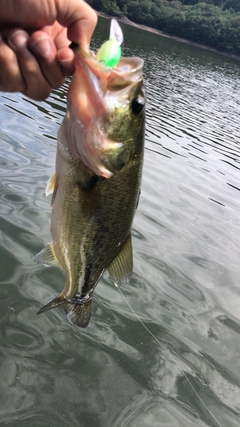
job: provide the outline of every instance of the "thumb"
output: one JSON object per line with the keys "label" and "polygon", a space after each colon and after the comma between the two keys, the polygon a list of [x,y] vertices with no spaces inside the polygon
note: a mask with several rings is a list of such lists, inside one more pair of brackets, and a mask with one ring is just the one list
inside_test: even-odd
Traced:
{"label": "thumb", "polygon": [[97,16],[95,12],[85,1],[81,0],[57,0],[57,19],[60,24],[68,28],[68,38],[72,41],[78,43],[84,50],[88,50],[92,35],[96,25],[97,21]]}
{"label": "thumb", "polygon": [[80,44],[83,49],[87,49],[90,43],[91,37],[97,22],[97,16],[94,10],[83,0],[43,0],[39,1],[33,0],[6,0],[1,0],[0,26],[3,25],[19,27],[27,31],[39,29],[44,26],[51,25],[56,21],[57,21],[63,26],[68,28],[68,38],[72,41]]}

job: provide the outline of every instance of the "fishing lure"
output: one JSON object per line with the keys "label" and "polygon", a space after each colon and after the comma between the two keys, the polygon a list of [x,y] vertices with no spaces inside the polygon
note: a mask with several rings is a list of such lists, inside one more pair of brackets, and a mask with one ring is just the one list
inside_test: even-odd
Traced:
{"label": "fishing lure", "polygon": [[96,55],[96,60],[111,68],[114,68],[120,60],[122,52],[121,45],[123,41],[123,34],[121,28],[118,23],[115,19],[112,19],[111,22],[110,29],[110,33],[109,40],[108,40],[102,44]]}

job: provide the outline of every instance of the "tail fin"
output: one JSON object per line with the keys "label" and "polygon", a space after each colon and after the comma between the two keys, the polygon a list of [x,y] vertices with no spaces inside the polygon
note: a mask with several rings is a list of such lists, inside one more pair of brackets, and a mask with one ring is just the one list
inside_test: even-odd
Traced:
{"label": "tail fin", "polygon": [[76,302],[71,303],[67,300],[60,296],[60,297],[55,298],[47,304],[40,309],[36,314],[41,314],[48,310],[56,308],[56,307],[63,306],[65,312],[69,321],[72,325],[76,325],[80,327],[85,328],[88,324],[90,320],[91,312],[91,304],[92,300],[90,299],[84,302],[82,301],[80,302],[76,300]]}
{"label": "tail fin", "polygon": [[66,303],[66,300],[60,297],[56,297],[47,304],[40,309],[37,313],[37,315],[41,314],[46,311],[52,309],[53,309],[57,307]]}
{"label": "tail fin", "polygon": [[91,312],[91,307],[92,299],[90,299],[85,302],[83,302],[75,304],[68,304],[64,306],[64,309],[66,313],[67,317],[69,321],[72,325],[76,325],[83,328],[87,327],[88,324],[90,320]]}

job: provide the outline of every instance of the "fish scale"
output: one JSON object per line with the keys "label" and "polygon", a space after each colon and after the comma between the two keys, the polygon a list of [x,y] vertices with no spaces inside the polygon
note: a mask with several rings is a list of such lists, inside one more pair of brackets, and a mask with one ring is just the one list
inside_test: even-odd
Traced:
{"label": "fish scale", "polygon": [[48,185],[47,194],[52,193],[52,209],[51,226],[52,242],[35,257],[35,261],[58,265],[63,268],[66,274],[65,287],[60,295],[42,308],[39,313],[60,306],[64,309],[71,324],[86,328],[90,318],[93,292],[105,269],[108,269],[113,281],[119,285],[129,281],[132,273],[132,259],[131,228],[139,197],[143,162],[145,115],[145,94],[142,76],[143,61],[138,58],[122,58],[113,69],[99,63],[92,54],[88,54],[79,48],[75,52],[76,70],[69,88],[67,111],[58,133],[56,164],[56,171]]}

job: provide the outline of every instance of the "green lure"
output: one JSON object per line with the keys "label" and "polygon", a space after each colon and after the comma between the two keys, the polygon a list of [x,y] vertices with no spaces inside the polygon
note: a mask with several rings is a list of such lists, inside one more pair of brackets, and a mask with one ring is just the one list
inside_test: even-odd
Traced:
{"label": "green lure", "polygon": [[105,42],[104,42],[98,51],[96,57],[97,61],[98,61],[111,68],[115,67],[116,66],[121,57],[122,50],[118,43],[115,39],[111,39]]}
{"label": "green lure", "polygon": [[111,68],[114,68],[120,60],[122,52],[121,45],[123,41],[123,36],[122,31],[119,25],[115,19],[111,19],[110,35],[110,39],[102,44],[96,55],[96,60]]}

